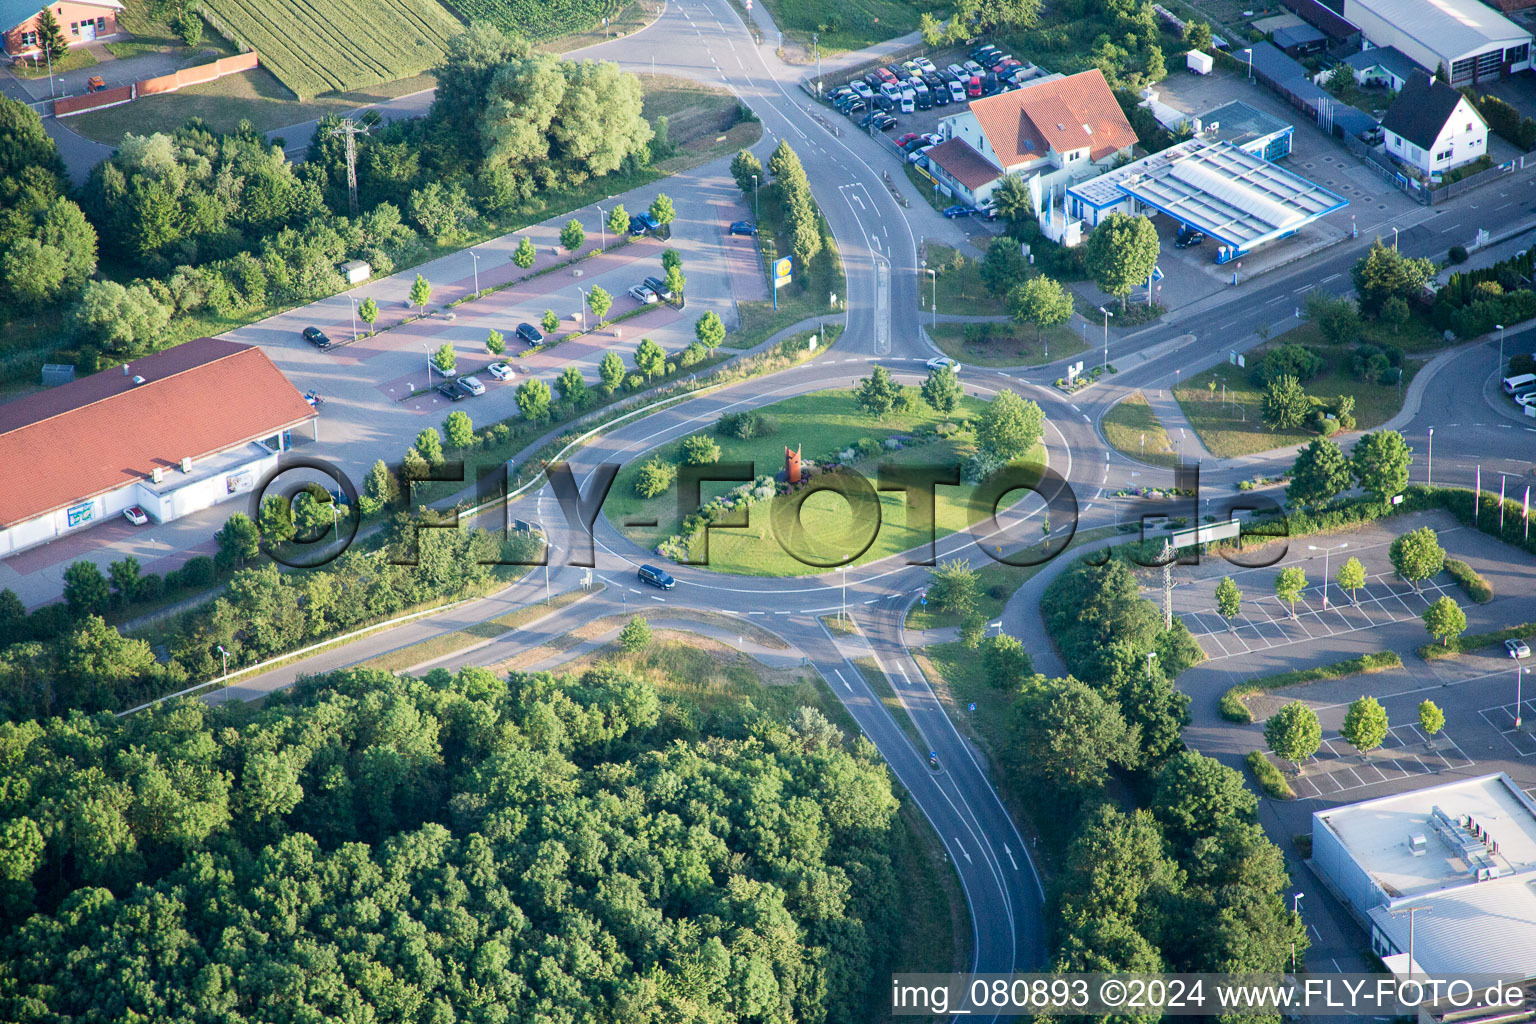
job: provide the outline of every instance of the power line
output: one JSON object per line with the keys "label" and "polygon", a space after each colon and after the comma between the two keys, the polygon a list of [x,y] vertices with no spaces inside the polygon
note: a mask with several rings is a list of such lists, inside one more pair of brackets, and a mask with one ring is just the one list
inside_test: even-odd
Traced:
{"label": "power line", "polygon": [[350,214],[355,217],[359,209],[355,163],[356,152],[355,139],[358,134],[369,134],[370,127],[349,119],[343,119],[340,124],[329,129],[327,134],[332,136],[341,135],[345,136],[345,151]]}

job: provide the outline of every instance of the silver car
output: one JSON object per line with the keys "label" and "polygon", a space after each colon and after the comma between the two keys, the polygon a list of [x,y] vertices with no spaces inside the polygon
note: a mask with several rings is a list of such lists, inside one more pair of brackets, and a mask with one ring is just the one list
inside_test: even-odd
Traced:
{"label": "silver car", "polygon": [[643,284],[638,284],[633,286],[628,290],[628,294],[638,302],[642,304],[652,304],[659,301],[659,297],[655,291]]}

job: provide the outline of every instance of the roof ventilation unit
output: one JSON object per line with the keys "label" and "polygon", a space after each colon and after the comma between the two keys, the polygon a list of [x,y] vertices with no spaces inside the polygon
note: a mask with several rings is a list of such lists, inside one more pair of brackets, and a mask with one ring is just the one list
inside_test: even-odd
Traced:
{"label": "roof ventilation unit", "polygon": [[1414,834],[1409,837],[1409,849],[1412,856],[1416,857],[1420,857],[1425,855],[1427,851],[1427,836],[1422,833]]}
{"label": "roof ventilation unit", "polygon": [[189,457],[183,457],[180,462],[180,468],[183,473],[190,473],[192,469],[192,459]]}
{"label": "roof ventilation unit", "polygon": [[153,468],[151,476],[152,476],[152,482],[157,485],[163,483],[163,476],[164,472],[162,467],[157,466]]}
{"label": "roof ventilation unit", "polygon": [[145,377],[137,375],[132,376],[132,383],[136,386],[142,385],[147,382]]}

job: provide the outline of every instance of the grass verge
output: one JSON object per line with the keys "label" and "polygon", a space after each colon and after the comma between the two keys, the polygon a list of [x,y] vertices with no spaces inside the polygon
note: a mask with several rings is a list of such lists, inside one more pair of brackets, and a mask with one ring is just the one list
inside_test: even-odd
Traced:
{"label": "grass verge", "polygon": [[[951,247],[931,242],[924,246],[923,255],[928,267],[937,270],[937,305],[939,314],[974,315],[1007,315],[1008,311],[1003,301],[988,290],[981,279],[979,262]],[[924,302],[929,302],[934,284],[927,274],[921,274],[921,293]]]}
{"label": "grass verge", "polygon": [[1166,430],[1142,392],[1137,392],[1116,404],[1101,420],[1103,432],[1110,445],[1122,454],[1148,464],[1170,468],[1176,466],[1177,458]]}
{"label": "grass verge", "polygon": [[1495,597],[1490,583],[1463,560],[1446,559],[1444,567],[1471,600],[1479,604],[1486,604]]}
{"label": "grass verge", "polygon": [[915,748],[920,752],[927,749],[925,742],[891,685],[888,678],[872,656],[853,659],[853,664],[859,671],[875,696],[888,710],[898,725],[910,740]]}
{"label": "grass verge", "polygon": [[1039,333],[1033,326],[1008,322],[941,322],[935,325],[926,325],[929,336],[942,351],[963,364],[990,366],[1033,366],[1073,356],[1088,349],[1081,336],[1065,325],[1056,326]]}
{"label": "grass verge", "polygon": [[1522,639],[1527,640],[1536,639],[1536,622],[1528,622],[1505,629],[1477,634],[1467,634],[1444,643],[1430,643],[1417,648],[1417,653],[1423,660],[1434,660],[1453,657],[1482,648],[1501,644],[1507,640]]}
{"label": "grass verge", "polygon": [[1263,752],[1256,750],[1247,755],[1245,762],[1256,783],[1265,794],[1273,798],[1287,800],[1294,799],[1295,794],[1280,769],[1275,766]]}
{"label": "grass verge", "polygon": [[1383,651],[1313,668],[1290,671],[1257,678],[1231,687],[1221,696],[1219,706],[1222,717],[1228,721],[1240,723],[1252,723],[1254,718],[1246,703],[1249,698],[1284,688],[1321,680],[1332,680],[1359,674],[1369,674],[1403,666],[1400,658],[1394,651]]}

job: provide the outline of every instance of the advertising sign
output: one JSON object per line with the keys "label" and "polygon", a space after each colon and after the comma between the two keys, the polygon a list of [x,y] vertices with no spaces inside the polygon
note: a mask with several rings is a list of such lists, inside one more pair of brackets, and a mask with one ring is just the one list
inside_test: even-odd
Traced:
{"label": "advertising sign", "polygon": [[95,517],[95,501],[86,501],[71,507],[67,511],[67,527],[72,528],[92,521]]}
{"label": "advertising sign", "polygon": [[251,489],[254,483],[254,475],[252,470],[246,469],[239,472],[226,476],[226,493],[232,494]]}
{"label": "advertising sign", "polygon": [[789,284],[792,278],[792,258],[784,257],[776,260],[773,265],[774,288],[777,289]]}

